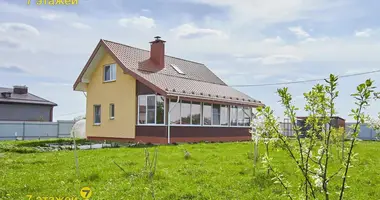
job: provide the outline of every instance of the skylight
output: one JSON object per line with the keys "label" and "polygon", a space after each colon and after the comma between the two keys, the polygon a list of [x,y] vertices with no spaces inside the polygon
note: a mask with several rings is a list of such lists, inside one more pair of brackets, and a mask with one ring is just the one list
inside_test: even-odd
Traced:
{"label": "skylight", "polygon": [[178,73],[184,75],[186,74],[179,68],[179,67],[174,64],[171,64],[171,65],[177,72]]}

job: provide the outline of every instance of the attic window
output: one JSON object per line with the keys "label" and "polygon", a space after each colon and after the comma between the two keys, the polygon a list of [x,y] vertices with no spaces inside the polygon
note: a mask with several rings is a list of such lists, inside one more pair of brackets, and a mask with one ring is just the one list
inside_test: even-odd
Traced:
{"label": "attic window", "polygon": [[103,81],[106,82],[115,81],[116,79],[116,64],[112,64],[104,66],[104,77]]}
{"label": "attic window", "polygon": [[184,75],[186,74],[177,66],[173,64],[170,65],[174,68],[172,69],[174,69],[178,72],[177,73]]}

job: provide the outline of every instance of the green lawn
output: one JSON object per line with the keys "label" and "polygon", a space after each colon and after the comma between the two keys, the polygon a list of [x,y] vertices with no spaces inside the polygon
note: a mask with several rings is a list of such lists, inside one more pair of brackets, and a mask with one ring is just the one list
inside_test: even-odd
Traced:
{"label": "green lawn", "polygon": [[[80,178],[76,176],[74,157],[74,152],[69,150],[55,152],[33,153],[29,151],[14,152],[4,146],[16,144],[14,142],[0,142],[0,151],[8,150],[0,154],[0,199],[28,199],[27,194],[36,197],[77,197],[81,199],[79,192],[81,187],[88,186],[94,191],[91,199],[152,199],[150,183],[141,173],[144,166],[144,148],[136,147],[126,147],[107,149],[78,151],[80,171]],[[267,176],[264,169],[258,168],[254,174],[250,153],[252,149],[252,143],[246,142],[242,143],[207,143],[158,146],[158,154],[157,171],[154,179],[155,195],[156,199],[286,199],[281,196],[282,190],[280,186],[272,183],[271,176]],[[346,199],[380,199],[380,157],[379,153],[380,143],[374,142],[360,142],[356,148],[359,158],[350,170],[348,182],[349,188],[345,195]],[[279,169],[283,170],[286,178],[293,183],[293,189],[297,190],[298,185],[294,184],[297,177],[294,172],[296,168],[295,164],[280,150],[272,153]],[[184,153],[185,148],[191,155],[191,159],[184,159]],[[125,169],[126,173],[120,170],[113,162],[114,161],[119,164]],[[337,177],[331,184],[335,185],[341,179]],[[147,147],[152,154],[155,147]],[[332,190],[332,200],[337,198]],[[19,142],[24,146],[31,142]],[[264,148],[260,147],[262,153]]]}

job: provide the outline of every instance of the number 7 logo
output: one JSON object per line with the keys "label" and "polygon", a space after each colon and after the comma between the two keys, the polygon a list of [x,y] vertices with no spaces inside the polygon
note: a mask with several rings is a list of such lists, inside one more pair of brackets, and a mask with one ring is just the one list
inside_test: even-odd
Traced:
{"label": "number 7 logo", "polygon": [[92,195],[92,190],[88,187],[84,187],[80,190],[80,194],[82,198],[89,199]]}

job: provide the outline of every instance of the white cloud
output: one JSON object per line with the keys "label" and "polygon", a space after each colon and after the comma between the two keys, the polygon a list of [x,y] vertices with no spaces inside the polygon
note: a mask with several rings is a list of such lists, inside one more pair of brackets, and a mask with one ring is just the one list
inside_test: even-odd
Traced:
{"label": "white cloud", "polygon": [[327,41],[331,39],[330,37],[326,37],[314,38],[311,37],[307,38],[300,43],[310,43],[319,42],[323,42]]}
{"label": "white cloud", "polygon": [[91,29],[91,26],[88,25],[83,23],[78,22],[74,22],[70,24],[72,25],[71,26],[78,29]]}
{"label": "white cloud", "polygon": [[52,21],[57,19],[61,17],[55,13],[47,13],[42,15],[41,14],[41,19]]}
{"label": "white cloud", "polygon": [[289,63],[293,63],[302,61],[302,59],[300,57],[292,55],[269,55],[271,56],[259,57],[239,57],[238,56],[237,61],[242,62],[256,63],[260,63],[263,65],[272,65]]}
{"label": "white cloud", "polygon": [[184,38],[188,39],[195,38],[199,38],[208,36],[220,38],[225,38],[229,37],[223,32],[219,30],[207,28],[198,28],[196,25],[192,24],[183,24],[179,26],[170,30],[173,32],[174,32],[177,38]]}
{"label": "white cloud", "polygon": [[[35,85],[34,89],[40,90],[42,96],[52,96],[50,100],[58,102],[56,116],[85,109],[85,100],[82,93],[73,92],[69,85],[73,83],[100,38],[105,38],[141,48],[149,49],[148,43],[158,32],[168,44],[167,54],[204,63],[213,68],[216,73],[231,84],[241,84],[260,83],[259,78],[266,82],[282,82],[277,78],[285,78],[292,74],[299,76],[300,71],[305,71],[321,67],[316,74],[338,71],[343,72],[348,68],[346,64],[352,61],[371,61],[377,66],[380,62],[380,58],[377,54],[380,50],[380,42],[372,38],[366,39],[356,38],[353,31],[349,32],[350,36],[346,37],[313,38],[314,34],[304,24],[300,24],[310,36],[300,38],[300,42],[284,41],[285,37],[275,24],[300,19],[305,19],[305,24],[309,24],[311,13],[316,13],[314,7],[307,11],[311,6],[305,5],[316,0],[304,1],[295,0],[279,1],[270,0],[266,2],[235,0],[214,0],[215,5],[226,8],[228,16],[219,21],[211,16],[203,21],[196,24],[189,24],[185,30],[171,32],[166,28],[174,23],[180,25],[192,21],[197,13],[189,14],[188,18],[166,19],[166,15],[162,15],[162,19],[158,27],[153,19],[144,21],[151,21],[149,26],[141,26],[142,18],[151,19],[140,15],[151,16],[146,12],[138,9],[131,12],[142,14],[120,20],[122,26],[114,25],[119,19],[114,16],[124,16],[120,9],[100,20],[94,16],[84,12],[79,16],[74,12],[47,8],[27,7],[12,3],[6,3],[0,0],[0,7],[5,9],[4,18],[41,27],[38,23],[43,23],[43,37],[30,38],[7,35],[26,48],[36,49],[36,53],[31,53],[20,51],[1,51],[0,60],[27,66],[30,71],[37,74],[45,73],[51,78],[65,77],[59,89],[62,96],[55,97],[57,88]],[[93,31],[74,31],[66,26],[74,22],[84,22],[97,25],[92,26]],[[40,18],[45,14],[53,12],[60,16],[54,19],[54,23],[47,23]],[[254,97],[265,100],[266,91],[273,92],[266,89],[260,95],[251,87],[247,92]],[[177,41],[178,34],[185,37],[208,36],[197,40],[185,40]],[[218,55],[242,54],[237,60]],[[16,81],[21,82],[25,79],[15,79],[1,82],[5,84],[12,84]],[[2,44],[9,47],[17,47],[18,45],[7,41]],[[138,31],[140,27],[157,27],[152,31],[148,29]],[[214,38],[221,38],[230,38],[221,42],[215,42]],[[364,66],[360,64],[350,64],[352,68]],[[161,10],[152,10],[156,16],[160,14]],[[56,69],[67,68],[58,75]],[[213,0],[191,0],[189,1],[209,2]],[[92,9],[98,9],[98,3],[94,2]],[[228,79],[231,73],[240,73],[234,77]],[[264,34],[269,32],[274,38],[269,38]],[[172,14],[182,16],[173,9]],[[268,105],[275,105],[276,102],[271,103],[268,99]],[[213,59],[221,61],[213,64]],[[329,11],[323,16],[330,16]],[[234,60],[225,65],[229,59]],[[334,67],[325,67],[330,64]],[[289,76],[290,80],[296,79]],[[316,9],[322,9],[319,5]],[[0,32],[0,44],[2,40]],[[242,26],[241,22],[247,23]]]}
{"label": "white cloud", "polygon": [[21,45],[19,41],[9,38],[0,38],[0,49],[11,50],[20,49],[22,45]]}
{"label": "white cloud", "polygon": [[303,29],[302,27],[298,26],[296,27],[289,27],[288,30],[295,34],[297,37],[301,38],[305,38],[310,37],[310,34]]}
{"label": "white cloud", "polygon": [[274,38],[267,38],[262,41],[265,43],[276,43],[274,44],[278,43],[276,44],[284,42],[282,38],[279,36],[278,36]]}
{"label": "white cloud", "polygon": [[370,37],[373,31],[372,29],[368,28],[360,31],[355,31],[355,36],[358,37]]}
{"label": "white cloud", "polygon": [[143,16],[138,16],[140,17],[123,18],[118,21],[120,26],[127,27],[132,26],[140,26],[146,28],[152,28],[156,27],[155,21],[154,19]]}
{"label": "white cloud", "polygon": [[13,33],[18,33],[27,34],[40,35],[40,32],[34,27],[30,25],[22,23],[1,23],[0,26],[0,31],[4,32]]}
{"label": "white cloud", "polygon": [[142,12],[150,13],[152,11],[149,9],[141,9]]}
{"label": "white cloud", "polygon": [[341,1],[319,0],[310,0],[306,1],[298,0],[286,0],[281,1],[277,0],[231,0],[183,0],[185,1],[189,1],[197,3],[205,4],[216,7],[227,9],[230,19],[235,21],[242,22],[255,22],[256,24],[261,23],[274,23],[291,21],[293,20],[310,17],[311,13],[307,11],[323,10],[338,6],[346,2]]}

